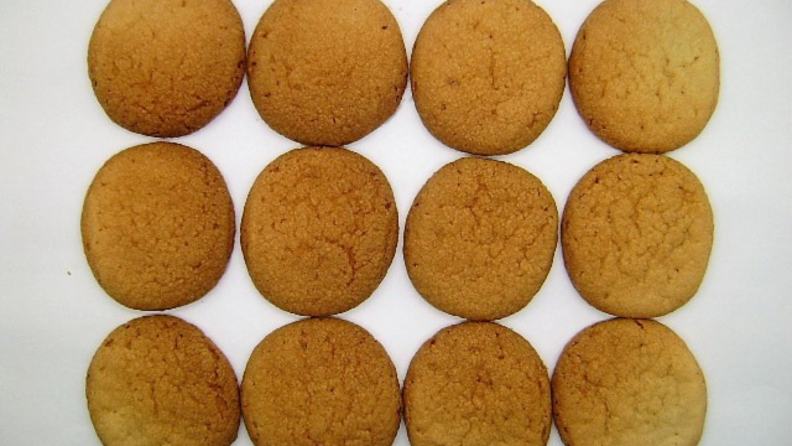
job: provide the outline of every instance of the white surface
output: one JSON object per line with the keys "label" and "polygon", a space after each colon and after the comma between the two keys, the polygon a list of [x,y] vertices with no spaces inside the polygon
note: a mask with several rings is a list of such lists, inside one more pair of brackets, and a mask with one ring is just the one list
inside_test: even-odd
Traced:
{"label": "white surface", "polygon": [[[104,294],[91,275],[80,246],[79,219],[84,194],[97,169],[116,151],[153,139],[127,132],[108,120],[93,96],[87,76],[86,47],[94,24],[105,5],[105,0],[60,1],[3,0],[0,13],[0,295],[0,444],[99,444],[89,420],[84,397],[84,374],[94,350],[113,328],[144,313],[123,308]],[[702,445],[785,445],[792,434],[792,357],[790,353],[792,304],[792,180],[792,77],[792,1],[776,0],[760,2],[697,0],[716,33],[722,58],[722,86],[719,106],[705,131],[690,144],[670,155],[695,171],[708,190],[716,221],[715,244],[708,273],[698,295],[679,311],[659,319],[681,335],[698,358],[708,380],[709,410]],[[228,270],[216,289],[197,303],[170,312],[200,326],[225,351],[240,378],[249,354],[265,334],[298,318],[280,311],[261,298],[249,281],[237,242]],[[244,85],[232,105],[205,129],[177,140],[207,153],[225,175],[240,220],[247,191],[260,170],[274,158],[297,145],[271,131],[256,114]],[[426,305],[409,283],[399,251],[381,287],[365,304],[340,316],[364,326],[387,348],[403,380],[411,356],[432,333],[458,321]],[[423,129],[408,91],[396,115],[367,138],[350,146],[380,166],[394,187],[402,226],[413,197],[435,169],[463,155],[439,144]],[[577,115],[567,89],[557,115],[546,132],[529,149],[501,158],[532,171],[548,185],[561,210],[576,179],[597,162],[618,153],[592,136]],[[607,316],[589,307],[574,291],[564,269],[559,250],[545,286],[527,308],[502,322],[531,340],[551,371],[565,343],[580,329]],[[556,21],[569,52],[577,29],[598,0],[544,0],[540,3]],[[411,47],[423,21],[439,2],[387,0],[403,31],[407,46]],[[236,0],[249,37],[269,0]],[[236,445],[251,444],[243,427]],[[408,445],[403,426],[394,444]],[[554,429],[549,445],[562,445]]]}

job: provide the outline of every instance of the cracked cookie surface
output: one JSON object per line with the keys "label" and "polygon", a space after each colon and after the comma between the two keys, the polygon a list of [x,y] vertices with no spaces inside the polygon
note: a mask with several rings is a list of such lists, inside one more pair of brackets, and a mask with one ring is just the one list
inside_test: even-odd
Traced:
{"label": "cracked cookie surface", "polygon": [[176,446],[228,446],[236,439],[240,421],[240,408],[238,384],[232,367],[221,351],[195,326],[175,317],[160,315],[135,319],[119,327],[109,334],[97,350],[90,364],[86,380],[86,394],[90,416],[102,444],[109,446],[157,446],[165,444]]}
{"label": "cracked cookie surface", "polygon": [[659,153],[677,149],[694,139],[705,127],[714,111],[718,100],[720,80],[718,47],[708,21],[696,7],[684,0],[605,0],[591,13],[579,30],[569,59],[569,74],[570,88],[578,111],[592,132],[608,144],[627,152]]}
{"label": "cracked cookie surface", "polygon": [[640,154],[625,154],[603,161],[587,172],[571,192],[562,219],[561,232],[564,261],[571,280],[582,297],[596,308],[614,315],[629,317],[657,317],[675,310],[690,300],[699,288],[706,271],[713,242],[714,225],[712,212],[705,189],[694,174],[681,163],[662,155]]}
{"label": "cracked cookie surface", "polygon": [[252,187],[245,206],[241,229],[241,243],[248,270],[255,285],[264,297],[283,310],[303,315],[324,316],[346,311],[360,304],[372,294],[385,275],[392,261],[398,239],[398,215],[391,187],[381,170],[361,155],[342,148],[310,147],[290,151],[275,160],[263,170]]}
{"label": "cracked cookie surface", "polygon": [[412,360],[404,384],[405,421],[410,442],[413,446],[441,446],[514,445],[544,446],[547,442],[551,426],[551,405],[549,377],[543,362],[529,342],[512,330],[491,322],[466,322],[441,330],[423,345]]}
{"label": "cracked cookie surface", "polygon": [[227,0],[111,0],[95,26],[88,48],[88,68],[95,95],[111,120],[128,130],[150,136],[167,137],[183,136],[202,128],[222,112],[235,96],[244,77],[245,55],[245,39],[242,21],[233,3]]}
{"label": "cracked cookie surface", "polygon": [[706,383],[702,372],[695,358],[681,338],[662,324],[649,320],[615,319],[593,325],[583,330],[570,341],[559,359],[552,378],[553,409],[555,421],[562,439],[567,446],[581,446],[585,445],[612,446],[651,445],[664,446],[694,446],[699,442],[704,424],[707,402]]}
{"label": "cracked cookie surface", "polygon": [[224,179],[210,159],[194,149],[174,143],[158,142],[131,147],[111,157],[96,174],[85,197],[81,219],[81,231],[84,251],[94,276],[102,288],[114,299],[125,306],[140,310],[164,310],[188,304],[204,296],[216,285],[225,271],[234,243],[235,226],[233,205]]}
{"label": "cracked cookie surface", "polygon": [[505,317],[525,307],[540,289],[551,267],[557,242],[558,211],[552,196],[539,179],[522,168],[503,162],[478,158],[464,158],[444,166],[429,179],[417,196],[407,218],[404,239],[404,258],[410,279],[418,292],[431,304],[442,311],[471,320],[490,320]]}
{"label": "cracked cookie surface", "polygon": [[411,84],[416,107],[425,126],[439,140],[450,147],[473,154],[492,155],[512,153],[525,147],[539,137],[555,114],[565,87],[566,59],[563,41],[552,19],[536,4],[524,0],[450,0],[434,11],[423,26],[416,41],[411,60]]}
{"label": "cracked cookie surface", "polygon": [[264,121],[275,131],[288,138],[306,145],[340,146],[361,139],[385,122],[397,109],[406,86],[408,72],[406,50],[398,24],[388,8],[378,0],[276,0],[262,16],[250,42],[247,72],[252,101]]}
{"label": "cracked cookie surface", "polygon": [[307,319],[287,325],[271,333],[255,348],[247,364],[241,387],[242,407],[245,424],[252,440],[257,446],[274,445],[313,446],[318,444],[332,446],[388,446],[392,444],[401,420],[401,396],[395,368],[384,348],[364,329],[352,323],[337,319]]}

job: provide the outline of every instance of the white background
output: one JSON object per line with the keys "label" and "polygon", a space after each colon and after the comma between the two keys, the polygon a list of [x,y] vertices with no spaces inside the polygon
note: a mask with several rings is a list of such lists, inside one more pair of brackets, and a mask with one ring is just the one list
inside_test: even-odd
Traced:
{"label": "white background", "polygon": [[[111,329],[144,313],[124,308],[105,295],[92,277],[82,251],[78,221],[85,192],[96,171],[111,155],[127,147],[153,140],[121,129],[106,117],[93,95],[87,75],[86,50],[92,29],[106,0],[57,1],[5,0],[0,5],[0,444],[99,445],[88,416],[84,394],[85,372],[94,351]],[[740,1],[696,0],[716,32],[722,60],[722,84],[719,105],[707,128],[696,140],[670,155],[695,171],[709,192],[716,222],[715,244],[705,281],[692,302],[660,320],[681,335],[698,358],[708,381],[709,409],[702,445],[787,445],[792,434],[792,179],[792,3],[788,0]],[[237,242],[226,274],[212,292],[196,303],[169,312],[201,327],[227,355],[240,378],[252,348],[269,332],[298,318],[274,308],[257,293],[248,278]],[[215,162],[227,180],[239,220],[247,193],[258,172],[277,156],[298,145],[273,133],[255,113],[245,84],[229,108],[201,131],[175,140],[201,150]],[[340,316],[366,327],[389,351],[402,381],[413,354],[436,330],[459,321],[430,307],[412,288],[404,269],[400,242],[397,255],[382,285],[365,304]],[[423,129],[408,91],[395,116],[365,139],[349,146],[381,166],[394,188],[402,226],[413,197],[432,172],[463,155],[441,145]],[[500,158],[526,168],[546,182],[561,210],[574,183],[595,163],[618,153],[591,135],[576,112],[567,89],[557,115],[545,133],[526,150]],[[591,308],[576,294],[565,273],[559,250],[547,282],[529,306],[501,322],[524,336],[533,344],[551,371],[565,343],[579,330],[608,316]],[[541,5],[556,21],[569,51],[577,30],[598,0],[541,0]],[[418,0],[387,0],[410,49],[426,16],[439,3]],[[236,0],[248,37],[271,0]],[[237,445],[251,444],[242,426]],[[395,444],[408,445],[403,425]],[[554,429],[549,444],[562,445]]]}

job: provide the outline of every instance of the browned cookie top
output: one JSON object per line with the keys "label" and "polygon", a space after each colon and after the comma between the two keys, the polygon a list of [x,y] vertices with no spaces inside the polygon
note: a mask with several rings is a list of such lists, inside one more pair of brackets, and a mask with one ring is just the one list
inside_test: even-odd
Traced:
{"label": "browned cookie top", "polygon": [[651,445],[662,446],[695,446],[702,435],[707,403],[707,391],[703,374],[695,358],[682,339],[671,330],[660,323],[648,320],[615,319],[590,326],[582,331],[567,345],[558,362],[552,378],[553,409],[555,421],[562,439],[567,446],[586,446],[590,445],[617,446]]}
{"label": "browned cookie top", "polygon": [[100,440],[107,446],[160,446],[164,444],[184,446],[204,445],[211,446],[228,446],[236,439],[240,420],[239,392],[236,377],[226,357],[197,327],[171,316],[150,316],[133,320],[117,328],[104,340],[91,361],[86,381],[86,394],[90,416]]}
{"label": "browned cookie top", "polygon": [[595,166],[580,180],[571,193],[564,211],[561,230],[564,259],[571,280],[582,296],[592,305],[601,310],[618,316],[633,317],[656,317],[675,310],[687,302],[697,291],[706,271],[713,241],[714,224],[712,212],[706,192],[696,176],[681,163],[662,155],[628,154],[611,158]]}
{"label": "browned cookie top", "polygon": [[241,242],[248,270],[255,285],[264,297],[281,309],[302,315],[323,316],[343,312],[358,305],[370,296],[380,283],[392,261],[398,239],[398,216],[391,187],[381,170],[363,156],[345,149],[310,147],[291,151],[279,157],[264,169],[257,179],[248,196],[242,221]]}
{"label": "browned cookie top", "polygon": [[316,445],[339,446],[349,445],[388,446],[394,441],[401,418],[401,398],[395,368],[386,351],[367,331],[352,323],[336,319],[306,319],[283,327],[270,334],[256,347],[247,364],[241,388],[243,414],[246,426],[252,440],[257,446],[276,445],[312,446]]}
{"label": "browned cookie top", "polygon": [[570,86],[578,111],[592,131],[608,144],[627,152],[666,152],[681,147],[696,137],[709,121],[718,100],[719,88],[719,55],[716,41],[707,20],[696,7],[684,0],[606,0],[593,11],[579,30],[569,61]]}
{"label": "browned cookie top", "polygon": [[252,100],[263,119],[273,130],[291,139],[307,145],[341,146],[360,139],[378,127],[395,112],[405,89],[407,77],[407,56],[398,23],[385,5],[378,0],[276,0],[263,15],[249,43],[248,78]]}
{"label": "browned cookie top", "polygon": [[503,162],[478,158],[464,158],[444,166],[429,179],[417,196],[408,215],[404,238],[404,257],[410,279],[417,290],[427,301],[442,311],[472,320],[490,320],[505,317],[525,307],[541,287],[551,267],[557,241],[558,212],[552,196],[539,179],[522,168]]}
{"label": "browned cookie top", "polygon": [[438,7],[424,24],[416,41],[411,60],[411,83],[416,106],[423,122],[431,133],[447,146],[466,152],[484,155],[507,154],[523,148],[535,140],[545,129],[555,114],[565,86],[566,59],[563,41],[551,18],[538,6],[527,0],[451,0]]}
{"label": "browned cookie top", "polygon": [[88,47],[88,67],[95,94],[108,116],[119,125],[131,131],[151,136],[174,137],[189,134],[203,127],[219,114],[235,96],[244,77],[245,39],[242,21],[232,1],[226,0],[111,0],[97,23]]}
{"label": "browned cookie top", "polygon": [[481,322],[466,322],[440,331],[423,345],[411,362],[404,386],[405,419],[410,442],[414,446],[444,445],[449,446],[481,446],[498,444],[544,446],[548,440],[551,424],[551,404],[549,380],[546,368],[530,343],[518,334],[495,323]]}
{"label": "browned cookie top", "polygon": [[85,198],[82,214],[81,227],[84,250],[89,264],[98,282],[109,295],[123,305],[139,310],[162,310],[188,304],[202,297],[215,286],[224,272],[233,247],[235,228],[233,205],[223,177],[211,161],[195,149],[173,143],[157,142],[129,148],[110,158],[95,176]]}

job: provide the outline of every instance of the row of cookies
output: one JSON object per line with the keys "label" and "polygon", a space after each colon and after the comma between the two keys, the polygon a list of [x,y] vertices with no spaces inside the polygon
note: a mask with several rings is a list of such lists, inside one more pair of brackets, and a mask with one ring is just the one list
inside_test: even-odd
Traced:
{"label": "row of cookies", "polygon": [[542,446],[547,443],[553,418],[566,445],[605,444],[696,444],[701,436],[706,408],[706,388],[700,368],[683,341],[668,327],[650,320],[614,319],[585,328],[567,344],[550,379],[545,365],[530,343],[516,332],[492,322],[466,322],[443,329],[425,342],[412,359],[402,389],[388,352],[364,329],[341,318],[310,318],[288,324],[267,335],[251,353],[240,386],[232,368],[219,348],[195,326],[173,316],[157,315],[134,319],[111,332],[94,354],[86,380],[86,393],[91,420],[102,443],[109,446],[124,444],[154,444],[227,446],[237,438],[241,417],[254,444],[293,445],[308,444],[389,446],[394,440],[403,415],[412,446],[444,444],[519,444]]}
{"label": "row of cookies", "polygon": [[[507,154],[522,149],[539,137],[555,115],[564,90],[567,71],[574,101],[587,126],[605,142],[626,151],[659,153],[677,149],[697,136],[708,122],[717,102],[719,87],[719,57],[716,41],[705,17],[686,0],[606,0],[592,12],[578,32],[568,63],[561,35],[547,12],[527,0],[453,0],[443,3],[427,19],[416,40],[409,69],[416,109],[428,131],[444,144],[465,152],[483,155]],[[191,1],[181,0],[111,0],[96,25],[88,49],[89,74],[96,96],[109,117],[124,128],[150,136],[177,137],[203,128],[228,105],[236,95],[246,72],[252,100],[263,120],[275,131],[304,145],[341,146],[359,140],[377,128],[397,110],[408,80],[408,58],[398,22],[380,0],[305,1],[277,0],[263,14],[247,46],[241,18],[230,0]]]}
{"label": "row of cookies", "polygon": [[[258,291],[277,307],[299,315],[326,316],[351,310],[370,296],[382,281],[393,259],[399,235],[398,215],[391,186],[380,169],[360,154],[340,148],[314,147],[292,150],[274,160],[258,176],[245,203],[240,239],[247,268]],[[235,211],[222,176],[211,161],[195,149],[161,141],[134,147],[113,156],[98,172],[86,194],[81,223],[84,251],[97,281],[112,298],[133,309],[162,310],[189,304],[209,292],[221,277],[232,252],[235,233]],[[677,161],[661,155],[626,154],[603,161],[584,176],[569,195],[560,227],[565,265],[575,287],[588,302],[604,312],[623,317],[657,317],[679,308],[695,294],[704,277],[713,241],[713,216],[705,190],[694,174]],[[558,212],[552,196],[539,179],[517,165],[481,158],[464,158],[446,165],[432,176],[416,196],[407,218],[404,234],[404,262],[415,289],[431,304],[446,313],[473,320],[495,320],[522,310],[539,291],[551,267],[558,239]]]}

